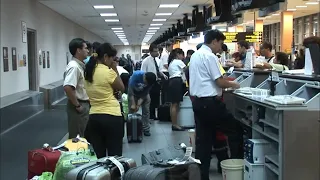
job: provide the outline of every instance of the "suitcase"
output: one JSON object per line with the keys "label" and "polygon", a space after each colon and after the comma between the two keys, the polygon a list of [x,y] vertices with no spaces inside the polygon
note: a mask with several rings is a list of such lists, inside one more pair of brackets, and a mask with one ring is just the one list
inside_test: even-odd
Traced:
{"label": "suitcase", "polygon": [[183,148],[179,146],[172,146],[165,148],[154,151],[144,154],[142,154],[141,159],[142,164],[154,164],[161,163],[172,160],[177,159],[183,159],[185,155],[185,148]]}
{"label": "suitcase", "polygon": [[117,180],[121,179],[124,175],[124,173],[128,171],[131,168],[136,167],[136,162],[132,159],[120,157],[111,157],[107,158],[105,157],[93,162],[88,163],[81,166],[68,172],[66,178],[66,180]]}
{"label": "suitcase", "polygon": [[138,167],[132,168],[127,171],[124,177],[124,180],[201,180],[201,177],[199,165],[193,162],[188,162],[184,164],[175,165],[171,166],[164,167],[166,166],[143,165]]}
{"label": "suitcase", "polygon": [[170,109],[170,103],[166,103],[161,105],[160,105],[158,109],[158,117],[159,121],[167,122],[171,122]]}
{"label": "suitcase", "polygon": [[129,143],[136,142],[142,142],[143,138],[143,127],[142,118],[141,114],[135,113],[131,114],[128,114],[127,123],[126,122],[127,134],[127,138]]}
{"label": "suitcase", "polygon": [[54,173],[56,165],[60,157],[61,153],[61,152],[57,150],[53,151],[49,151],[46,149],[35,149],[37,150],[32,150],[28,152],[28,179],[30,179],[34,177],[35,176],[39,176],[44,172],[50,172]]}

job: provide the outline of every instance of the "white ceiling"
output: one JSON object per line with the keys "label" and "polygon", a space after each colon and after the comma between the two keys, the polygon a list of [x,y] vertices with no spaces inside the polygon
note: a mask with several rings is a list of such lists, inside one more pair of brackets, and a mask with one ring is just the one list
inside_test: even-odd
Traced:
{"label": "white ceiling", "polygon": [[[174,24],[176,24],[178,19],[182,19],[185,12],[191,14],[192,6],[196,5],[200,5],[200,10],[202,5],[211,4],[214,0],[38,0],[43,4],[62,15],[94,33],[100,36],[107,41],[115,45],[122,45],[123,43],[110,28],[118,27],[122,27],[128,41],[130,45],[140,45],[142,42],[150,25],[154,23],[163,25],[156,33],[149,42],[151,42]],[[299,5],[304,5],[308,0],[288,0],[288,9],[294,8],[298,10],[294,12],[294,17],[298,17],[320,12],[320,5],[310,5],[306,8],[296,8]],[[280,16],[271,16],[265,20],[265,24],[280,22]],[[160,4],[180,4],[179,8],[158,8]],[[252,12],[249,12],[244,15],[244,22],[249,22],[255,18]],[[96,9],[92,7],[96,5],[113,5],[115,9]],[[101,17],[99,13],[117,13],[117,17]],[[155,13],[172,13],[172,16],[155,16]],[[164,22],[151,22],[155,18],[168,19]],[[104,19],[119,19],[119,22],[105,22]],[[309,0],[315,2],[320,0]]]}

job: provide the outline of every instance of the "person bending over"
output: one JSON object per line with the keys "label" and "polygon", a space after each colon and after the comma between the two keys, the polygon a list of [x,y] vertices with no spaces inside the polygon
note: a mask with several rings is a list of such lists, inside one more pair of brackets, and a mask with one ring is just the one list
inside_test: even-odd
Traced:
{"label": "person bending over", "polygon": [[85,133],[87,140],[91,143],[98,158],[109,156],[121,156],[122,153],[123,123],[124,120],[122,116],[119,103],[114,94],[117,91],[124,92],[124,85],[120,78],[117,68],[117,64],[114,60],[117,53],[116,49],[110,43],[104,43],[97,49],[97,55],[92,57],[86,65],[85,76],[86,81],[85,85],[91,104],[89,120]]}
{"label": "person bending over", "polygon": [[128,101],[129,113],[134,113],[138,111],[141,105],[142,107],[142,118],[144,135],[146,136],[150,136],[151,135],[150,130],[149,117],[150,119],[150,109],[149,111],[151,99],[150,98],[149,92],[152,87],[156,82],[156,76],[154,73],[150,72],[145,72],[138,70],[139,71],[134,71],[129,80],[128,93]]}
{"label": "person bending over", "polygon": [[183,89],[184,84],[182,78],[183,73],[186,68],[186,66],[183,61],[184,57],[184,53],[182,49],[178,48],[173,50],[170,54],[168,59],[169,67],[168,69],[169,73],[169,82],[168,91],[170,92],[168,95],[168,99],[170,103],[171,101],[170,113],[172,124],[172,130],[175,131],[183,131],[184,129],[177,124],[177,120],[178,116],[180,102],[183,100],[184,88]]}

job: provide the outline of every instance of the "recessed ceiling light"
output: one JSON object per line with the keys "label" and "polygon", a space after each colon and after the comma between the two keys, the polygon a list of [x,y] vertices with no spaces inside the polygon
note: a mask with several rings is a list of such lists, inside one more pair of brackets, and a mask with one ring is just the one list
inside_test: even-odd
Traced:
{"label": "recessed ceiling light", "polygon": [[179,4],[160,4],[159,8],[175,8],[179,7]]}
{"label": "recessed ceiling light", "polygon": [[95,9],[112,9],[115,7],[112,5],[97,5],[93,6]]}
{"label": "recessed ceiling light", "polygon": [[117,30],[113,32],[117,33],[123,33],[125,31],[121,30]]}
{"label": "recessed ceiling light", "polygon": [[287,9],[287,11],[296,11],[296,9]]}
{"label": "recessed ceiling light", "polygon": [[105,19],[105,22],[119,22],[119,20],[117,19]]}
{"label": "recessed ceiling light", "polygon": [[124,28],[120,27],[118,28],[110,28],[113,30],[122,30]]}
{"label": "recessed ceiling light", "polygon": [[154,19],[151,21],[157,22],[162,21],[166,21],[166,19]]}
{"label": "recessed ceiling light", "polygon": [[150,26],[162,26],[164,24],[150,24]]}
{"label": "recessed ceiling light", "polygon": [[114,33],[117,35],[126,35],[123,33]]}
{"label": "recessed ceiling light", "polygon": [[129,43],[127,42],[125,43],[123,44],[125,45],[129,45]]}
{"label": "recessed ceiling light", "polygon": [[318,2],[307,2],[306,5],[318,5],[320,3]]}
{"label": "recessed ceiling light", "polygon": [[120,39],[126,39],[126,37],[117,37]]}
{"label": "recessed ceiling light", "polygon": [[104,17],[108,17],[117,16],[117,13],[101,13],[100,16]]}
{"label": "recessed ceiling light", "polygon": [[156,13],[155,16],[171,16],[173,14],[171,13]]}
{"label": "recessed ceiling light", "polygon": [[307,6],[295,6],[298,8],[307,8]]}
{"label": "recessed ceiling light", "polygon": [[149,27],[150,30],[156,30],[160,29],[160,27]]}
{"label": "recessed ceiling light", "polygon": [[124,35],[116,35],[119,37],[127,37]]}
{"label": "recessed ceiling light", "polygon": [[149,33],[150,32],[157,32],[157,30],[148,30],[147,32]]}

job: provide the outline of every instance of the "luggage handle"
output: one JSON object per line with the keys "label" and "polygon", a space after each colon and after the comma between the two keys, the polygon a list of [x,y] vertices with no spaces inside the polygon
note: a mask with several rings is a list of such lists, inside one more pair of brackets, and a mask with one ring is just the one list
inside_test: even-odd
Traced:
{"label": "luggage handle", "polygon": [[45,170],[48,170],[47,163],[48,165],[47,159],[44,155],[38,152],[36,152],[34,151],[32,155],[32,159],[34,159],[34,156],[37,155],[42,156],[44,158],[45,164]]}
{"label": "luggage handle", "polygon": [[120,179],[122,180],[124,175],[125,171],[124,167],[121,162],[114,157],[109,157],[108,160],[109,160],[118,167],[118,168],[120,172],[120,177],[121,175]]}

